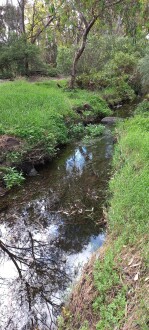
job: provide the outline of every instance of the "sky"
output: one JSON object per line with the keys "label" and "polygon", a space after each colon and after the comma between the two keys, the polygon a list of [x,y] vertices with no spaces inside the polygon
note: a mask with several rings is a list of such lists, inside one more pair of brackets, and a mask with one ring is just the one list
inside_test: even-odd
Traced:
{"label": "sky", "polygon": [[[5,4],[7,0],[0,0],[0,5],[4,5]],[[15,6],[17,4],[17,0],[12,0],[12,2]]]}

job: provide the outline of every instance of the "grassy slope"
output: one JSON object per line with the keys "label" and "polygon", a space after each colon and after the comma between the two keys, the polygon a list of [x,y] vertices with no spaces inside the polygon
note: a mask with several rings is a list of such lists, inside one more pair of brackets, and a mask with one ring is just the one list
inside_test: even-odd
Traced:
{"label": "grassy slope", "polygon": [[86,91],[67,92],[60,88],[58,88],[55,81],[39,83],[33,83],[31,84],[24,81],[18,81],[11,83],[5,83],[0,85],[0,111],[1,119],[0,134],[14,134],[17,136],[25,138],[32,143],[42,139],[45,141],[45,139],[50,140],[56,143],[64,143],[67,139],[67,132],[65,122],[71,120],[77,119],[77,114],[72,110],[73,106],[77,106],[88,102],[93,108],[93,112],[97,115],[101,115],[101,117],[107,115],[111,112],[107,107],[105,102],[100,99],[96,93],[90,93]]}
{"label": "grassy slope", "polygon": [[[105,247],[100,259],[96,261],[90,274],[86,271],[83,279],[73,294],[70,305],[63,312],[65,323],[61,318],[59,329],[88,330],[96,329],[99,330],[131,330],[135,329],[148,330],[148,312],[149,302],[148,298],[149,278],[147,273],[149,264],[149,257],[148,253],[149,241],[149,139],[149,118],[146,113],[144,116],[139,115],[120,124],[117,129],[118,143],[116,147],[113,162],[113,176],[110,182],[110,193],[111,195],[109,209],[107,214],[109,227],[109,239]],[[89,291],[92,292],[88,299]]]}
{"label": "grassy slope", "polygon": [[[0,156],[3,167],[10,166],[18,162],[22,159],[27,159],[26,155],[34,164],[34,160],[38,161],[45,157],[52,157],[55,153],[55,148],[59,145],[68,142],[70,134],[70,126],[87,119],[90,116],[96,119],[97,117],[102,118],[111,113],[105,102],[99,97],[97,93],[76,90],[73,92],[69,91],[59,87],[58,86],[56,81],[51,81],[31,83],[24,81],[17,81],[15,82],[9,82],[0,84],[0,145],[4,145],[1,149],[1,154]],[[14,136],[20,139],[18,149],[16,147],[7,148],[7,142],[5,148],[4,141],[2,141],[1,137],[6,134],[11,137]],[[91,108],[90,112],[83,109],[83,116],[78,114],[74,108],[81,107],[85,104],[89,105]],[[66,81],[59,81],[62,88],[65,85]]]}

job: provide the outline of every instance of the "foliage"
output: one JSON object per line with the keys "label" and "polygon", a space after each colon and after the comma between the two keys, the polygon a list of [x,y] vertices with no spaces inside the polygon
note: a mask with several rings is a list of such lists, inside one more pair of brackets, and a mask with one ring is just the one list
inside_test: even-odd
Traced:
{"label": "foliage", "polygon": [[135,94],[133,89],[131,86],[132,79],[134,88],[134,73],[136,69],[137,59],[136,55],[134,55],[120,51],[118,52],[113,52],[113,56],[105,65],[103,70],[96,73],[90,73],[90,75],[83,74],[77,79],[77,83],[79,87],[83,87],[91,89],[97,89],[102,91],[102,95],[104,99],[108,102],[108,104],[112,106],[121,102],[124,102],[128,100],[131,101],[135,98]]}
{"label": "foliage", "polygon": [[85,321],[84,324],[80,329],[81,330],[89,330],[89,326],[88,321]]}
{"label": "foliage", "polygon": [[91,125],[87,125],[85,129],[85,132],[87,136],[93,137],[97,137],[101,135],[104,131],[105,126],[104,128],[104,126],[99,124],[100,125],[93,125],[89,124]]}
{"label": "foliage", "polygon": [[149,60],[149,49],[147,53],[142,59],[141,59],[138,65],[138,69],[139,68],[142,80],[142,84],[143,92],[148,92],[149,88],[149,64],[148,66]]}
{"label": "foliage", "polygon": [[43,74],[48,76],[51,77],[56,77],[57,76],[59,72],[57,68],[50,65],[45,65],[45,72],[43,69],[43,73],[41,70],[41,74],[42,72]]}
{"label": "foliage", "polygon": [[17,75],[28,75],[35,72],[46,73],[47,69],[45,65],[42,62],[40,58],[40,54],[39,50],[36,45],[33,45],[25,40],[24,37],[16,38],[18,37],[13,37],[7,45],[5,45],[1,46],[0,59],[0,77],[3,78],[15,77]]}
{"label": "foliage", "polygon": [[18,172],[14,167],[10,167],[5,169],[6,172],[7,173],[3,175],[3,178],[7,188],[10,189],[14,186],[19,186],[23,183],[24,179],[22,172]]}
{"label": "foliage", "polygon": [[[86,48],[83,54],[78,66],[78,73],[84,73],[88,75],[91,74],[95,74],[98,72],[102,72],[105,65],[111,62],[111,68],[114,64],[115,69],[120,67],[124,72],[130,68],[132,72],[132,70],[137,61],[137,59],[141,58],[144,54],[146,45],[145,41],[145,37],[143,36],[137,40],[136,44],[134,44],[132,38],[121,36],[105,34],[101,34],[100,36],[95,34],[91,34],[88,40]],[[107,72],[108,67],[103,71]],[[96,53],[95,51],[96,48]]]}
{"label": "foliage", "polygon": [[[0,85],[0,98],[1,122],[0,133],[2,134],[15,135],[25,140],[25,144],[22,148],[27,151],[36,146],[42,147],[47,154],[51,156],[55,155],[55,149],[58,144],[63,144],[67,143],[69,136],[80,136],[85,128],[80,124],[77,126],[72,127],[72,124],[79,121],[83,121],[83,118],[73,110],[79,102],[81,104],[91,104],[90,114],[93,118],[99,115],[103,117],[111,112],[104,101],[95,93],[89,93],[86,91],[74,91],[73,93],[58,87],[56,81],[39,82],[30,84],[29,82],[18,80],[20,81],[5,83]],[[6,159],[14,159],[17,155],[10,152]],[[62,86],[66,84],[66,81],[59,82]]]}
{"label": "foliage", "polygon": [[[126,301],[125,296],[125,288],[121,285],[120,276],[116,269],[116,265],[114,261],[114,256],[113,251],[108,251],[105,257],[103,262],[97,261],[95,264],[94,275],[94,279],[95,285],[100,294],[95,300],[93,307],[96,312],[99,311],[100,315],[100,320],[97,324],[96,328],[102,330],[107,329],[111,329],[116,326],[120,325],[120,320],[124,317]],[[110,292],[114,292],[114,298],[109,301]]]}
{"label": "foliage", "polygon": [[69,130],[70,134],[70,136],[76,139],[79,139],[84,135],[85,129],[84,125],[81,123],[79,123],[75,125],[71,125]]}
{"label": "foliage", "polygon": [[[110,181],[110,203],[108,211],[108,221],[111,234],[111,243],[109,248],[107,248],[103,259],[95,262],[94,273],[94,283],[99,293],[95,299],[93,305],[94,310],[99,318],[96,328],[102,330],[107,329],[120,328],[124,321],[125,317],[126,299],[129,300],[127,293],[130,289],[130,285],[128,280],[129,287],[127,287],[125,279],[125,273],[120,266],[122,262],[121,257],[124,247],[126,247],[129,258],[128,250],[134,246],[141,249],[141,256],[144,260],[144,266],[142,276],[145,276],[146,270],[145,262],[148,258],[147,242],[148,238],[147,232],[148,224],[149,174],[148,164],[149,146],[149,117],[145,117],[140,114],[131,119],[119,124],[117,130],[117,135],[119,138],[119,143],[116,145],[113,162],[114,170],[113,176]],[[147,311],[142,299],[147,295],[142,288],[142,282],[140,282],[139,300],[137,308],[139,312],[137,316],[137,323],[141,325],[141,329],[146,329],[147,323]],[[142,104],[137,108],[142,109]],[[145,103],[143,103],[143,108],[145,107]],[[124,264],[126,265],[126,260]]]}
{"label": "foliage", "polygon": [[86,91],[87,90],[82,90],[76,89],[76,90],[72,92],[68,91],[68,96],[73,104],[73,108],[77,110],[83,111],[84,116],[85,114],[85,113],[97,116],[99,115],[100,116],[101,114],[101,117],[110,115],[112,113],[110,109],[108,107],[106,102],[98,93]]}
{"label": "foliage", "polygon": [[[124,232],[127,239],[134,240],[136,239],[136,234],[145,232],[147,223],[148,205],[149,192],[148,185],[148,180],[149,174],[147,166],[149,149],[149,136],[148,132],[149,126],[149,118],[144,118],[140,116],[136,116],[135,118],[130,120],[124,124],[121,124],[119,129],[122,137],[120,143],[116,149],[115,156],[113,161],[117,170],[113,179],[110,183],[110,188],[114,193],[109,212],[109,218],[111,229],[115,231],[115,233],[121,233],[124,226],[125,228]],[[131,218],[131,221],[126,220]],[[143,202],[143,208],[141,207]]]}
{"label": "foliage", "polygon": [[139,114],[143,116],[147,116],[148,118],[149,110],[149,101],[146,99],[142,101],[137,107],[135,111],[135,114]]}
{"label": "foliage", "polygon": [[60,73],[67,75],[69,75],[71,71],[72,59],[74,51],[72,47],[70,48],[69,46],[69,48],[65,46],[62,46],[58,48],[57,64],[57,68]]}
{"label": "foliage", "polygon": [[70,128],[70,136],[75,138],[78,139],[82,138],[84,136],[85,139],[87,139],[91,137],[94,138],[99,136],[103,134],[105,126],[99,124],[97,125],[90,124],[86,126],[85,126],[81,123],[77,123],[79,124],[73,125]]}

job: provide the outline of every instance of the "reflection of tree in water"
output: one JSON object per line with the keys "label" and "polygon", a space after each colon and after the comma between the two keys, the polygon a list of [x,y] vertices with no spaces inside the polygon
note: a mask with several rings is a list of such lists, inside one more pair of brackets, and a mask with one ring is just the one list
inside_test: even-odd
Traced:
{"label": "reflection of tree in water", "polygon": [[87,151],[89,150],[85,147],[83,146],[78,146],[73,155],[67,159],[66,164],[66,171],[68,171],[71,175],[73,171],[77,171],[79,175],[81,175],[85,166],[87,161],[92,159],[93,156],[91,151]]}
{"label": "reflection of tree in water", "polygon": [[[62,252],[57,249],[51,249],[48,242],[39,241],[35,239],[31,232],[26,230],[23,234],[20,231],[20,241],[16,241],[12,236],[8,236],[5,243],[0,239],[0,248],[1,266],[5,261],[6,265],[9,261],[9,274],[8,278],[1,278],[1,297],[3,297],[0,302],[1,308],[1,317],[0,324],[2,329],[27,329],[35,329],[35,326],[39,326],[42,329],[52,329],[52,325],[54,321],[53,315],[57,313],[60,302],[58,295],[57,296],[58,291],[65,289],[68,282],[68,277],[62,265]],[[13,268],[12,276],[10,275]],[[11,235],[11,231],[7,234]]]}
{"label": "reflection of tree in water", "polygon": [[[98,236],[99,232],[99,227],[94,223],[102,217],[102,206],[104,198],[107,176],[107,170],[105,164],[106,152],[105,143],[99,145],[100,152],[93,148],[86,148],[81,146],[75,149],[75,153],[65,159],[65,164],[60,171],[54,172],[54,180],[50,179],[50,184],[46,182],[43,192],[40,190],[39,198],[31,200],[30,196],[26,196],[25,207],[21,206],[21,209],[11,207],[8,216],[11,220],[5,219],[2,232],[2,237],[0,243],[0,256],[1,260],[0,269],[0,282],[1,286],[0,291],[1,296],[0,307],[1,311],[0,326],[3,330],[18,330],[53,329],[52,323],[58,312],[61,299],[59,299],[67,286],[70,278],[75,277],[68,268],[71,264],[71,256],[77,257],[89,243],[91,236]],[[3,268],[7,266],[7,271]]]}

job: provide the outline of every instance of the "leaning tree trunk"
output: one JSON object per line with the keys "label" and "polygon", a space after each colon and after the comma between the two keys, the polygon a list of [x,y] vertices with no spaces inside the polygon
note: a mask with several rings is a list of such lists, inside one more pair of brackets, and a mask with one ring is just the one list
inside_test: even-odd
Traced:
{"label": "leaning tree trunk", "polygon": [[87,38],[90,31],[92,27],[96,21],[98,17],[99,16],[95,16],[88,24],[86,22],[85,29],[85,30],[82,37],[82,42],[79,49],[76,51],[73,62],[71,73],[71,77],[69,86],[72,90],[74,88],[76,79],[77,69],[77,65],[80,58],[83,53],[86,46]]}

